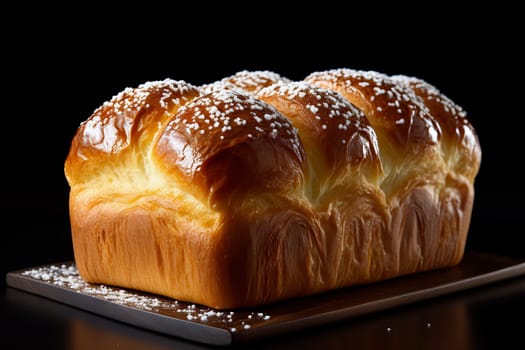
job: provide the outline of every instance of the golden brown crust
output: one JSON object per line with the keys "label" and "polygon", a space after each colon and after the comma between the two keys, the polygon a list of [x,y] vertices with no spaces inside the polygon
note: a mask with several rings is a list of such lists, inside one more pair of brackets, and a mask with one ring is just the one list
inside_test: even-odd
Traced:
{"label": "golden brown crust", "polygon": [[201,94],[197,88],[185,82],[166,79],[166,80],[145,83],[134,89],[127,88],[97,109],[87,120],[80,125],[74,138],[65,165],[65,173],[71,185],[89,180],[91,175],[99,176],[98,170],[103,165],[113,166],[115,162],[126,162],[129,158],[147,157],[144,153],[146,149],[151,148],[152,140],[165,121],[175,114],[179,108],[195,98]]}
{"label": "golden brown crust", "polygon": [[337,69],[324,72],[313,73],[305,78],[306,82],[339,92],[352,103],[363,111],[376,131],[380,131],[398,146],[406,145],[416,150],[422,150],[425,145],[434,145],[439,142],[441,134],[440,126],[422,102],[411,89],[395,82],[388,76],[380,73],[369,71],[360,71],[348,69]]}
{"label": "golden brown crust", "polygon": [[233,203],[236,198],[220,198],[241,195],[243,196],[263,191],[293,191],[303,183],[303,173],[304,151],[296,131],[288,120],[270,106],[261,101],[235,91],[224,90],[210,93],[195,100],[182,109],[170,121],[162,131],[154,150],[154,155],[167,175],[185,181],[193,194],[202,199],[209,199],[212,205],[218,202]]}
{"label": "golden brown crust", "polygon": [[377,179],[382,173],[377,142],[375,133],[362,112],[348,102],[335,92],[298,82],[275,84],[260,91],[256,97],[274,106],[281,113],[292,122],[299,131],[300,138],[305,145],[308,158],[320,182],[319,186],[323,186],[323,182],[337,183],[336,178],[343,178],[353,171],[357,172],[363,167],[367,178]]}
{"label": "golden brown crust", "polygon": [[234,90],[253,95],[257,94],[262,89],[277,83],[287,83],[292,82],[287,78],[282,76],[274,72],[268,71],[248,71],[244,70],[232,75],[210,84],[206,84],[200,87],[203,94],[209,93],[215,91],[230,90]]}
{"label": "golden brown crust", "polygon": [[362,110],[377,134],[382,164],[385,175],[381,182],[380,186],[389,200],[396,196],[403,196],[403,192],[409,191],[421,184],[432,183],[436,185],[442,182],[446,173],[446,167],[440,152],[441,128],[438,122],[431,114],[420,98],[408,87],[383,74],[371,71],[363,71],[347,69],[336,69],[327,71],[313,73],[304,79],[308,83],[336,91]]}
{"label": "golden brown crust", "polygon": [[145,84],[137,89],[127,89],[99,109],[78,129],[64,168],[70,185],[70,215],[75,258],[80,274],[86,281],[139,289],[217,308],[246,307],[458,264],[463,254],[474,197],[474,180],[480,161],[479,141],[459,107],[424,82],[405,77],[350,70],[336,70],[311,74],[304,82],[291,82],[267,72],[242,72],[200,90],[184,82],[165,81]]}
{"label": "golden brown crust", "polygon": [[396,81],[412,89],[423,101],[434,118],[439,121],[442,129],[444,138],[442,141],[443,152],[446,159],[450,166],[455,168],[455,170],[470,179],[474,178],[478,171],[481,158],[481,151],[477,135],[473,127],[469,122],[463,109],[452,101],[433,86],[426,82],[418,78],[401,75],[391,77]]}

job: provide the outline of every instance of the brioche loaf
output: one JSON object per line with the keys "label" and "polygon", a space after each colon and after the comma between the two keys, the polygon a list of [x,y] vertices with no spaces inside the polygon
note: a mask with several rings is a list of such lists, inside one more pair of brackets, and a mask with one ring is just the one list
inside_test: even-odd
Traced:
{"label": "brioche loaf", "polygon": [[183,81],[169,80],[147,82],[135,88],[128,88],[101,105],[77,130],[65,163],[65,174],[70,186],[70,216],[75,261],[79,272],[86,281],[136,289],[221,309],[249,307],[353,285],[368,283],[459,264],[464,252],[474,198],[474,180],[480,167],[481,153],[478,138],[464,111],[430,84],[408,76],[389,76],[373,71],[339,69],[313,73],[301,81],[292,81],[270,71],[243,71],[219,81],[198,87]]}

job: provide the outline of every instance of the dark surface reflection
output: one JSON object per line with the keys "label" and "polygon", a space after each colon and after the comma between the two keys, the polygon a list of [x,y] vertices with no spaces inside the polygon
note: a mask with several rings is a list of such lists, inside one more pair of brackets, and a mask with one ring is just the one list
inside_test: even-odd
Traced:
{"label": "dark surface reflection", "polygon": [[[506,344],[513,344],[512,349],[522,342],[522,323],[520,319],[525,312],[525,276],[475,289],[454,294],[337,323],[244,344],[236,344],[233,348],[268,349],[363,349],[462,349],[509,348]],[[7,288],[2,298],[3,341],[13,348],[44,348],[81,350],[88,349],[210,349],[215,348],[148,331],[114,321],[12,288]]]}

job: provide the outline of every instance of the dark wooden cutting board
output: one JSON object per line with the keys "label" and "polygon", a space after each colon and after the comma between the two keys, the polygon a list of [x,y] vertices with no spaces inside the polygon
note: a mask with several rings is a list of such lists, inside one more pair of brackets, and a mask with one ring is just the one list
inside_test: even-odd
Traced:
{"label": "dark wooden cutting board", "polygon": [[137,291],[100,285],[88,284],[81,279],[72,261],[23,269],[8,273],[6,277],[8,286],[32,293],[103,316],[129,324],[173,336],[213,345],[226,345],[240,341],[246,341],[320,325],[375,312],[467,289],[481,286],[525,274],[525,260],[514,258],[467,251],[461,263],[456,267],[427,272],[362,286],[353,287],[313,296],[289,300],[274,304],[251,309],[230,311],[218,310]]}

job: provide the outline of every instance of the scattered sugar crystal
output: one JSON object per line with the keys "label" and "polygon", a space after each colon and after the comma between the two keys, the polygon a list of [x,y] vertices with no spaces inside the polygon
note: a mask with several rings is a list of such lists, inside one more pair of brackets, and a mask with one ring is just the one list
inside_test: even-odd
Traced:
{"label": "scattered sugar crystal", "polygon": [[250,329],[254,322],[261,322],[269,320],[271,316],[261,312],[250,312],[218,311],[202,305],[192,304],[164,297],[116,287],[99,284],[91,284],[84,281],[80,276],[74,264],[62,264],[60,265],[51,265],[29,269],[22,271],[21,275],[66,289],[128,307],[151,312],[162,312],[162,314],[198,323],[206,323],[211,325],[228,326],[231,332],[237,332]]}

